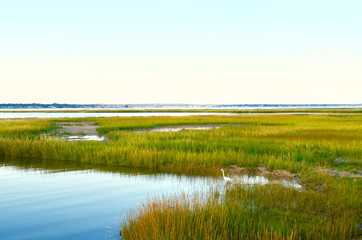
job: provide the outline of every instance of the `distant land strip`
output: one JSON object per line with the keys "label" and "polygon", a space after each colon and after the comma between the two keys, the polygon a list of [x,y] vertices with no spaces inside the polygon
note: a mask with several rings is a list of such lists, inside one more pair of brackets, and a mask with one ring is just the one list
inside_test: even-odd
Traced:
{"label": "distant land strip", "polygon": [[191,109],[254,109],[287,108],[302,109],[319,108],[362,108],[362,104],[64,104],[54,103],[50,104],[32,103],[4,103],[0,105],[0,109],[53,109],[51,110],[62,109],[105,109],[145,109],[184,109],[182,108]]}

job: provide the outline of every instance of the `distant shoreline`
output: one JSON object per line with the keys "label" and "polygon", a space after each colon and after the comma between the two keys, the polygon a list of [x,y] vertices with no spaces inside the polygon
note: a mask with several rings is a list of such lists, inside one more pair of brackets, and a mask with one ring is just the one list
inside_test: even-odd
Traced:
{"label": "distant shoreline", "polygon": [[30,111],[41,110],[53,111],[60,110],[102,110],[117,111],[152,110],[238,110],[277,109],[334,109],[345,108],[349,109],[354,108],[362,108],[362,104],[61,104],[55,103],[51,104],[31,103],[5,103],[0,105],[0,110],[8,111],[6,110],[21,111],[26,110]]}
{"label": "distant shoreline", "polygon": [[182,108],[176,109],[164,108],[142,109],[138,108],[130,109],[116,109],[118,108],[111,109],[103,108],[105,109],[97,108],[59,108],[55,109],[47,108],[35,108],[31,109],[27,108],[18,108],[0,109],[0,114],[11,113],[211,113],[213,114],[218,113],[241,114],[306,114],[341,113],[362,113],[362,107],[339,108],[335,108],[329,107],[331,108],[256,108],[252,109],[232,108]]}
{"label": "distant shoreline", "polygon": [[234,115],[234,116],[269,115],[312,115],[317,114],[322,115],[334,115],[337,117],[349,116],[352,114],[362,114],[362,108],[293,108],[285,109],[287,108],[273,109],[218,109],[142,109],[115,109],[111,110],[103,109],[55,109],[14,109],[0,110],[0,119],[36,118],[86,118],[109,117],[156,117],[154,116],[162,117],[170,116],[177,117],[195,115],[207,117],[212,115],[227,116]]}

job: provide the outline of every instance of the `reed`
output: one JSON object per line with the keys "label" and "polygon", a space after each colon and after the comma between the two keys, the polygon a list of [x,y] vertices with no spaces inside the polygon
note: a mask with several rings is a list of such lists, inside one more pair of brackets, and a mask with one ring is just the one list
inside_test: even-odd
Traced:
{"label": "reed", "polygon": [[51,121],[47,119],[0,119],[0,138],[30,138],[28,137],[34,138],[38,136],[42,133],[46,133],[51,130],[56,128],[55,122]]}
{"label": "reed", "polygon": [[[43,134],[55,128],[55,122],[60,120],[39,120],[35,119],[19,120],[0,120],[0,155],[9,156],[75,161],[100,165],[155,169],[172,172],[185,173],[192,173],[206,169],[213,169],[234,164],[243,167],[254,168],[259,164],[263,164],[271,170],[282,169],[297,173],[307,172],[317,166],[334,168],[333,160],[338,157],[342,157],[349,163],[338,168],[352,172],[361,168],[362,136],[362,115],[355,114],[338,117],[321,115],[293,116],[278,115],[272,116],[182,117],[112,118],[88,119],[94,121],[99,125],[98,132],[107,133],[111,142],[67,142],[53,136]],[[178,132],[144,133],[134,133],[128,129],[150,128],[162,125],[190,125],[193,124],[223,124],[223,128],[205,131],[193,130],[186,130]],[[78,118],[71,121],[79,121]]]}
{"label": "reed", "polygon": [[176,197],[151,198],[139,207],[129,210],[126,218],[121,224],[121,233],[124,239],[229,239],[358,239],[361,235],[358,223],[361,213],[359,194],[360,189],[358,185],[343,181],[338,183],[333,180],[334,185],[322,193],[313,191],[299,191],[292,188],[286,188],[279,185],[257,185],[253,187],[247,187],[236,184],[227,189],[226,194],[222,196],[217,192],[208,196],[191,196],[183,195]]}
{"label": "reed", "polygon": [[[355,173],[362,168],[362,113],[357,113],[302,115],[253,115],[231,116],[154,117],[108,118],[0,120],[0,156],[43,159],[47,162],[72,161],[84,163],[85,166],[99,166],[115,169],[123,167],[191,174],[220,174],[219,168],[234,165],[247,168],[252,171],[259,164],[263,164],[271,170],[282,169],[299,174],[304,186],[303,190],[297,190],[276,185],[245,187],[234,185],[227,189],[225,196],[221,196],[216,190],[213,195],[151,199],[142,206],[129,212],[127,219],[121,226],[124,239],[357,239],[362,236],[357,224],[361,222],[361,179],[338,178],[314,172],[315,167],[333,168]],[[67,142],[56,136],[49,134],[59,121],[94,121],[98,126],[97,132],[108,135],[109,142]],[[196,130],[185,130],[178,132],[150,132],[136,133],[131,130],[162,126],[195,125],[222,124],[222,128],[202,131]],[[333,162],[338,156],[348,161],[340,166],[335,166]]]}

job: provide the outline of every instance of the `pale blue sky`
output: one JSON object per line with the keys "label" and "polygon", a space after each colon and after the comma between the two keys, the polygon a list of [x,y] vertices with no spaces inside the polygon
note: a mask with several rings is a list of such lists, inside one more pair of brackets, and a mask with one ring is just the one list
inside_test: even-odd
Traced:
{"label": "pale blue sky", "polygon": [[338,1],[266,1],[145,1],[110,1],[50,0],[38,1],[0,0],[0,102],[36,102],[49,103],[56,102],[79,103],[362,103],[362,1],[358,0]]}

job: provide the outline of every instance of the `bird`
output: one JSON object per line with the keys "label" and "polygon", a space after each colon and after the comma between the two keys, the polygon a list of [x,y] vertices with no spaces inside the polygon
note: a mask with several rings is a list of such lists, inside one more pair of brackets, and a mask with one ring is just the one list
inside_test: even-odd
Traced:
{"label": "bird", "polygon": [[230,178],[228,177],[225,177],[224,172],[224,170],[222,169],[220,170],[223,172],[223,176],[224,180],[226,183],[234,181]]}

